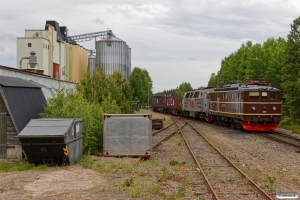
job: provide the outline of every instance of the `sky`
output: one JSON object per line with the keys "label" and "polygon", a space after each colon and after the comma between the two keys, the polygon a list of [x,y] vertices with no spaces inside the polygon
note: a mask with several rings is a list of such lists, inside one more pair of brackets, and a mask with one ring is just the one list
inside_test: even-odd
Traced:
{"label": "sky", "polygon": [[[0,12],[0,65],[16,68],[16,37],[25,37],[25,29],[44,29],[46,20],[55,20],[60,24],[68,27],[70,36],[101,31],[109,29],[119,38],[127,43],[131,49],[131,58],[132,68],[137,67],[147,70],[153,82],[152,89],[153,93],[165,90],[174,89],[184,82],[189,83],[195,88],[206,86],[212,73],[217,73],[220,68],[221,60],[238,50],[242,44],[250,40],[254,43],[262,43],[269,38],[286,37],[290,30],[290,26],[296,18],[300,16],[300,0],[153,0],[149,1],[137,0],[55,0],[49,1],[17,0],[1,1]],[[83,42],[79,44],[88,49],[95,49],[95,42]]]}

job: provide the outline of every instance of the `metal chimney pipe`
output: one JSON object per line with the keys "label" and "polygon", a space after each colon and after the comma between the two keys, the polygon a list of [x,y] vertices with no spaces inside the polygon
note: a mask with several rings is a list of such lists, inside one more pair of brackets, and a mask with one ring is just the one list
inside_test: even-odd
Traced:
{"label": "metal chimney pipe", "polygon": [[22,60],[25,59],[30,59],[27,57],[22,57],[20,60],[20,69],[22,69]]}

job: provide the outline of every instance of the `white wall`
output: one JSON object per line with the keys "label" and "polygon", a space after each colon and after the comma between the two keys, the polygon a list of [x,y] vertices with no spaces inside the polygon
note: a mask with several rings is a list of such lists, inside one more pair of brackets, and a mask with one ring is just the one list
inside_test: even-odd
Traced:
{"label": "white wall", "polygon": [[42,87],[41,85],[43,91],[46,98],[46,99],[52,97],[52,92],[56,89],[60,87],[67,88],[75,88],[77,84],[70,82],[57,80],[46,76],[34,74],[28,72],[13,68],[0,66],[0,75],[3,76],[16,77],[32,81],[39,84],[40,84],[46,87]]}
{"label": "white wall", "polygon": [[[17,53],[16,68],[21,68],[19,64],[22,57],[29,57],[31,51],[35,51],[36,53],[38,66],[37,64],[36,68],[43,70],[44,70],[45,74],[48,75],[47,73],[48,69],[48,52],[49,50],[45,47],[49,45],[49,41],[45,39],[41,38],[17,38]],[[30,62],[29,61],[28,59],[24,59],[22,62],[22,69],[23,69],[30,67],[26,64]],[[31,47],[28,47],[28,43],[31,43]]]}

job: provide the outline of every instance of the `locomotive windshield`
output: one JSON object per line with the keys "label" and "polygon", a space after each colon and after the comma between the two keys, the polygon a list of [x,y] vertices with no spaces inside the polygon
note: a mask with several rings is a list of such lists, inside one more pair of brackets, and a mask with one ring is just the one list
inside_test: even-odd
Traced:
{"label": "locomotive windshield", "polygon": [[255,91],[256,92],[249,92],[249,99],[259,99],[259,92]]}
{"label": "locomotive windshield", "polygon": [[198,98],[199,94],[199,91],[195,92],[193,99],[194,98]]}
{"label": "locomotive windshield", "polygon": [[278,92],[270,92],[270,100],[278,100]]}
{"label": "locomotive windshield", "polygon": [[268,95],[267,92],[262,92],[262,100],[267,100],[268,99]]}

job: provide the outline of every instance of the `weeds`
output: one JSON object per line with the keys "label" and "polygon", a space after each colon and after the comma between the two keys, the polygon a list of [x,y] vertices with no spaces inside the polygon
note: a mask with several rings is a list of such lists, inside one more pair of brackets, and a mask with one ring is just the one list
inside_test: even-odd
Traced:
{"label": "weeds", "polygon": [[175,166],[173,165],[178,165],[180,163],[178,161],[173,159],[173,160],[170,161],[169,164]]}
{"label": "weeds", "polygon": [[186,189],[184,187],[180,186],[178,186],[176,190],[177,191],[174,191],[168,194],[164,194],[164,198],[163,199],[169,200],[173,200],[180,199],[185,196],[186,192]]}
{"label": "weeds", "polygon": [[162,180],[164,180],[168,179],[169,175],[169,172],[167,168],[165,167],[163,167],[162,170],[162,177],[161,175]]}
{"label": "weeds", "polygon": [[132,198],[138,198],[142,197],[142,195],[141,190],[137,189],[133,188],[135,189],[130,190],[130,194]]}
{"label": "weeds", "polygon": [[238,163],[239,161],[239,159],[237,155],[235,153],[233,157]]}
{"label": "weeds", "polygon": [[85,168],[92,168],[93,161],[92,160],[90,155],[83,155],[80,161],[79,161],[82,167]]}
{"label": "weeds", "polygon": [[212,147],[211,150],[212,153],[215,154],[218,152]]}
{"label": "weeds", "polygon": [[275,182],[277,178],[274,176],[272,176],[268,174],[267,173],[266,177],[269,182],[269,183],[262,184],[261,187],[265,189],[266,188],[270,190],[271,192],[275,193],[276,191],[276,187],[277,187]]}
{"label": "weeds", "polygon": [[162,193],[161,192],[161,188],[160,185],[156,184],[154,185],[152,185],[151,189],[153,193],[158,194]]}
{"label": "weeds", "polygon": [[125,179],[124,184],[125,188],[126,187],[132,186],[134,182],[132,177],[129,179]]}
{"label": "weeds", "polygon": [[185,180],[185,185],[190,185],[192,183],[192,179],[189,175]]}
{"label": "weeds", "polygon": [[181,197],[185,196],[186,190],[187,189],[181,186],[178,186],[177,189],[177,197]]}
{"label": "weeds", "polygon": [[181,146],[182,142],[183,141],[178,141],[176,142],[177,146]]}
{"label": "weeds", "polygon": [[160,170],[162,170],[161,180],[163,180],[163,181],[173,177],[175,177],[175,175],[173,173],[169,172],[167,168],[165,167],[164,167]]}
{"label": "weeds", "polygon": [[47,170],[48,169],[48,165],[43,165],[45,164],[42,165],[38,165],[37,168],[39,170]]}

